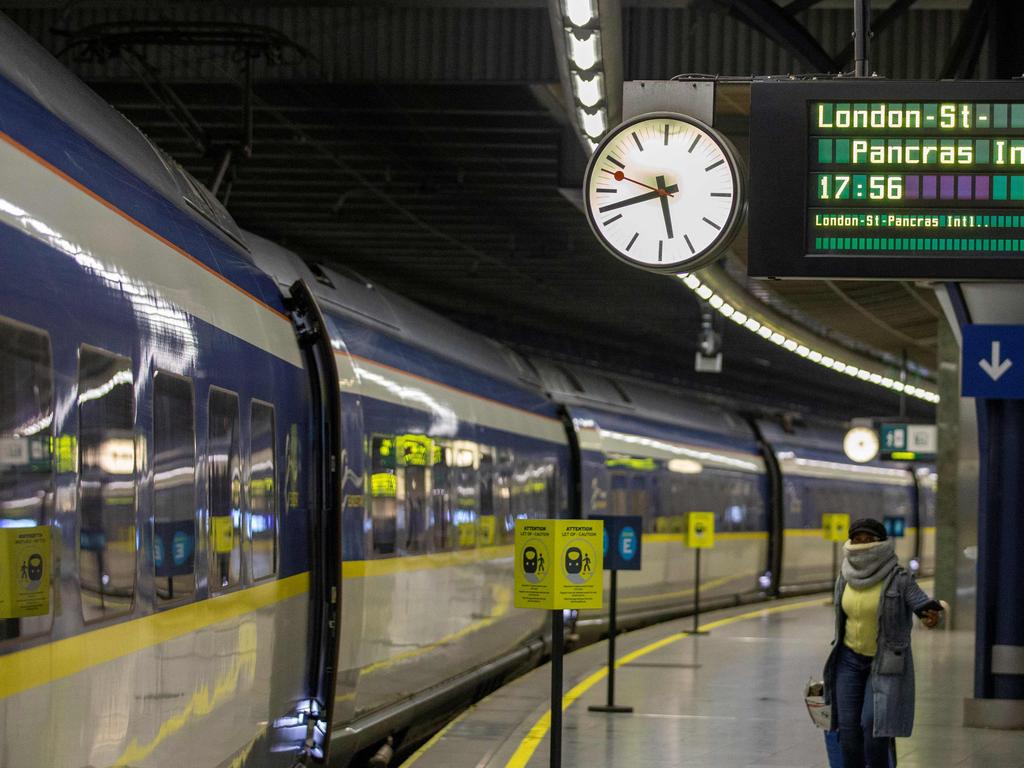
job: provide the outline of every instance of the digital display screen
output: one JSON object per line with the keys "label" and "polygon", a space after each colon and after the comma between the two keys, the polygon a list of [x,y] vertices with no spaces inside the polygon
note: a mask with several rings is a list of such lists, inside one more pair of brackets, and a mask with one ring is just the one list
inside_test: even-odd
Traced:
{"label": "digital display screen", "polygon": [[1024,274],[1024,87],[1005,82],[918,83],[870,80],[755,82],[752,87],[751,126],[750,275],[792,277],[928,278],[1017,277]]}

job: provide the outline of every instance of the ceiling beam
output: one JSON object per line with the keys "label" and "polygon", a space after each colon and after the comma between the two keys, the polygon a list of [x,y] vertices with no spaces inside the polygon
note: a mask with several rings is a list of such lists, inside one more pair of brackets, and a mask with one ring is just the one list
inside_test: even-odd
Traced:
{"label": "ceiling beam", "polygon": [[714,0],[720,5],[724,6],[733,15],[776,42],[802,61],[812,71],[821,73],[836,72],[839,68],[836,63],[809,31],[784,8],[778,5],[772,0]]}

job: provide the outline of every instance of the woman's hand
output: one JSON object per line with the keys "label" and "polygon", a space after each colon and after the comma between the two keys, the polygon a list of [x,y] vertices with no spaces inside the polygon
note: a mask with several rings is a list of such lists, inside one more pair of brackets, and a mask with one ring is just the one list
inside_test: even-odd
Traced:
{"label": "woman's hand", "polygon": [[937,610],[927,610],[922,613],[921,618],[922,623],[928,628],[931,629],[935,628],[939,622],[942,614],[943,613]]}

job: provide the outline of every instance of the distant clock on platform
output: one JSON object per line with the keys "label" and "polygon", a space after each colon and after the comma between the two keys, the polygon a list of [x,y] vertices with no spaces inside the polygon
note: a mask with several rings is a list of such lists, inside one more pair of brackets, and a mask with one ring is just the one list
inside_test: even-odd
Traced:
{"label": "distant clock on platform", "polygon": [[697,119],[673,113],[650,113],[633,118],[612,130],[597,147],[589,163],[584,182],[584,195],[589,224],[600,241],[615,256],[636,267],[663,273],[677,273],[696,269],[714,261],[734,237],[741,223],[744,209],[743,178],[737,155],[728,140]]}

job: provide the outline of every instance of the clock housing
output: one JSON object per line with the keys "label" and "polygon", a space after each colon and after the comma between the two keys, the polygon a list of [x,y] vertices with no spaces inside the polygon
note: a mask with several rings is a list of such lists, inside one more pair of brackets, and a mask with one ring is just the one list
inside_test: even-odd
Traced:
{"label": "clock housing", "polygon": [[583,190],[588,220],[597,238],[611,253],[632,266],[661,273],[687,272],[705,266],[719,257],[737,233],[745,210],[743,175],[736,151],[725,137],[695,118],[673,113],[659,112],[640,115],[614,128],[597,147],[586,170]]}

